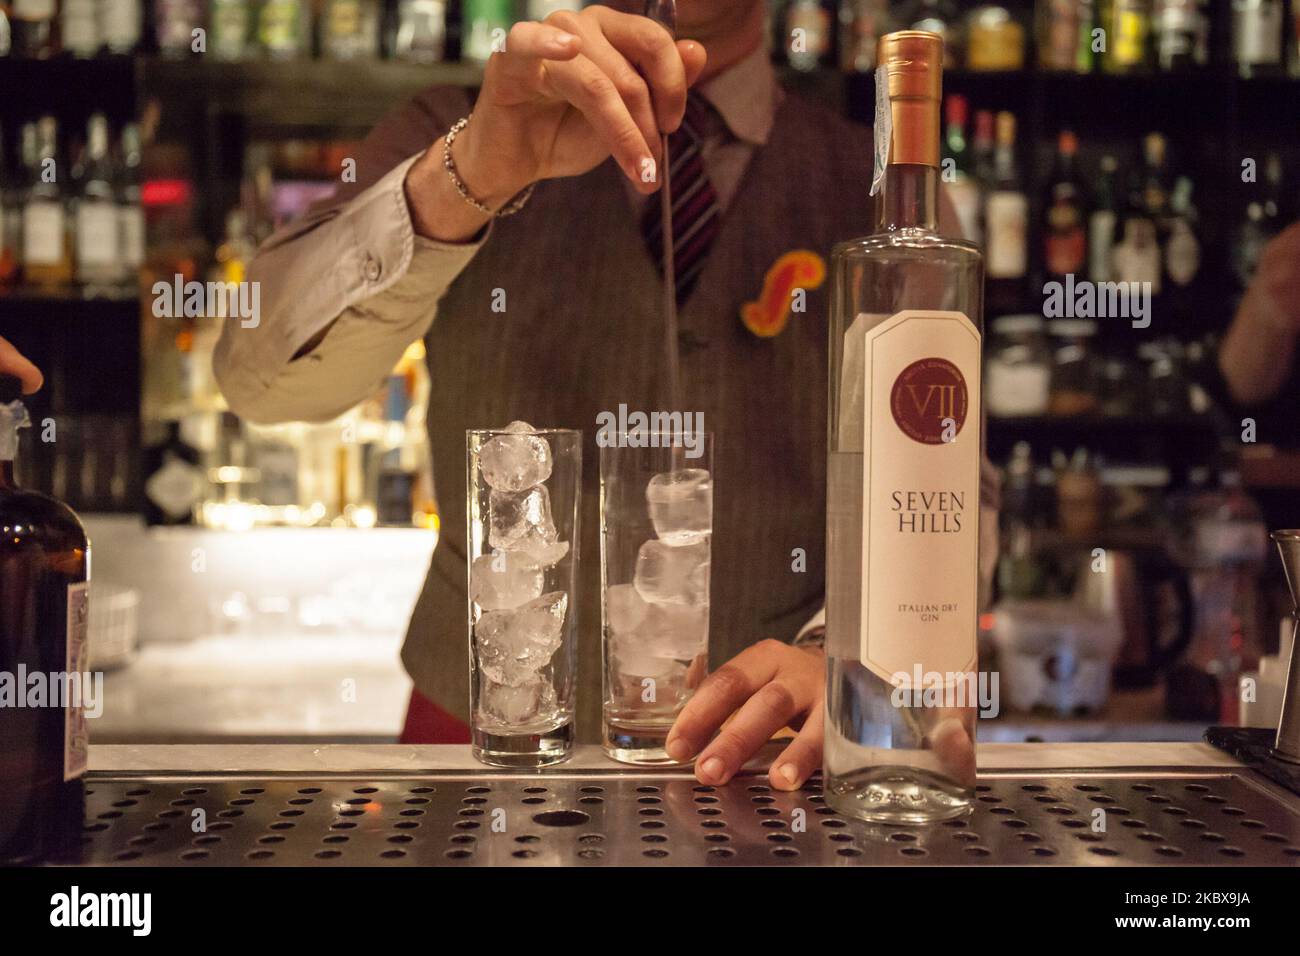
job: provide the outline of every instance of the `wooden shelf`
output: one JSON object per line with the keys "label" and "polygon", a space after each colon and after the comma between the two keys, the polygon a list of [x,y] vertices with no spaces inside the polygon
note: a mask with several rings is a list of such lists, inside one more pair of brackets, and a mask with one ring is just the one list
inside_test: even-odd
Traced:
{"label": "wooden shelf", "polygon": [[483,76],[480,65],[468,63],[444,63],[424,65],[388,60],[333,61],[320,59],[284,61],[256,60],[224,63],[206,59],[171,59],[144,57],[137,60],[137,83],[142,96],[185,111],[200,106],[206,113],[236,114],[257,125],[367,127],[415,93],[432,85],[477,86]]}

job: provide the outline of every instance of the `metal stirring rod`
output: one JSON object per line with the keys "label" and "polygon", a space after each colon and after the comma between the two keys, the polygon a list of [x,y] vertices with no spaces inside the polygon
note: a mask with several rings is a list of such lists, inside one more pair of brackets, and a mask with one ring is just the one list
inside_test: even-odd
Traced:
{"label": "metal stirring rod", "polygon": [[[670,177],[669,139],[667,134],[661,134],[660,190],[662,243],[663,307],[665,331],[665,354],[668,376],[669,411],[681,409],[679,390],[678,350],[678,322],[675,279],[675,254],[673,237],[672,196]],[[671,35],[676,36],[676,17],[675,0],[646,0],[645,16],[663,25]]]}

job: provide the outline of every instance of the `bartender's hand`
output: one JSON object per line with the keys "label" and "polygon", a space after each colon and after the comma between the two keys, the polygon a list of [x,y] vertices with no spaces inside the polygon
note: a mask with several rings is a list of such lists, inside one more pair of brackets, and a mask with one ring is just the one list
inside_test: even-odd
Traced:
{"label": "bartender's hand", "polygon": [[[727,782],[776,732],[787,725],[799,729],[797,736],[773,763],[768,775],[773,788],[795,790],[820,765],[823,746],[825,659],[821,648],[797,648],[770,638],[748,648],[705,679],[675,721],[666,742],[666,750],[673,759],[686,760],[696,755],[696,777],[701,783],[715,785]],[[734,712],[736,717],[722,726]]]}
{"label": "bartender's hand", "polygon": [[1240,303],[1235,317],[1220,347],[1218,358],[1221,370],[1235,400],[1247,406],[1269,401],[1279,393],[1291,373],[1300,332],[1300,223],[1294,223],[1271,240],[1262,252],[1253,278]]}
{"label": "bartender's hand", "polygon": [[0,374],[12,375],[21,379],[23,394],[31,394],[40,389],[43,383],[43,376],[37,367],[24,356],[9,342],[4,338],[0,336]]}
{"label": "bartender's hand", "polygon": [[[657,189],[660,133],[676,130],[684,113],[687,88],[701,75],[707,55],[696,41],[675,41],[664,27],[648,19],[597,5],[578,11],[558,11],[542,22],[519,22],[509,31],[503,51],[491,55],[469,125],[456,137],[452,148],[457,170],[469,193],[495,210],[528,185],[542,179],[580,175],[612,155],[636,189],[649,194]],[[443,140],[439,140],[412,166],[405,190],[417,231],[432,238],[455,241],[471,237],[488,219],[457,195],[442,165]]]}

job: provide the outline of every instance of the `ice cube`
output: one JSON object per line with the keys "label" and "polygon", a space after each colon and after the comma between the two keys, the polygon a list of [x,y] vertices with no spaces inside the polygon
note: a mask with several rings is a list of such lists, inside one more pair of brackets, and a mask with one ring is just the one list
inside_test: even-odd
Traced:
{"label": "ice cube", "polygon": [[551,592],[512,610],[490,611],[483,613],[475,626],[475,646],[480,668],[486,678],[496,683],[517,687],[530,680],[547,665],[561,644],[568,597],[565,592]]}
{"label": "ice cube", "polygon": [[712,483],[710,473],[705,469],[688,468],[655,475],[647,485],[646,494],[651,520],[660,539],[671,545],[684,545],[698,542],[712,532]]}
{"label": "ice cube", "polygon": [[543,575],[541,568],[526,554],[501,551],[491,554],[482,555],[472,562],[470,573],[470,596],[483,610],[494,611],[518,607],[542,595]]}
{"label": "ice cube", "polygon": [[543,485],[520,492],[491,491],[489,497],[489,546],[505,551],[523,552],[541,566],[549,566],[559,561],[568,551],[568,542],[560,542],[552,516],[549,493]]}
{"label": "ice cube", "polygon": [[480,689],[479,704],[480,713],[490,721],[512,726],[524,725],[544,717],[555,708],[555,693],[549,683],[539,678],[516,686],[486,681]]}
{"label": "ice cube", "polygon": [[606,591],[606,613],[609,626],[616,633],[629,633],[635,630],[646,617],[648,605],[631,583],[609,586]]}
{"label": "ice cube", "polygon": [[550,477],[553,463],[549,444],[545,438],[535,434],[535,430],[525,422],[515,421],[503,429],[507,434],[496,435],[485,443],[479,453],[479,463],[484,478],[490,487],[501,491],[520,492],[540,484]]}
{"label": "ice cube", "polygon": [[707,604],[709,599],[710,543],[705,539],[691,544],[672,546],[661,540],[651,540],[644,543],[639,550],[634,573],[634,585],[642,598],[652,604],[674,604],[697,605]]}
{"label": "ice cube", "polygon": [[642,678],[646,677],[661,678],[668,676],[679,664],[673,659],[655,656],[648,651],[644,644],[643,635],[637,632],[623,633],[613,633],[610,638],[609,648],[613,673],[620,677]]}
{"label": "ice cube", "polygon": [[708,649],[709,615],[709,605],[658,604],[649,606],[647,617],[638,630],[644,651],[655,658],[679,661],[690,661],[701,654],[706,654]]}

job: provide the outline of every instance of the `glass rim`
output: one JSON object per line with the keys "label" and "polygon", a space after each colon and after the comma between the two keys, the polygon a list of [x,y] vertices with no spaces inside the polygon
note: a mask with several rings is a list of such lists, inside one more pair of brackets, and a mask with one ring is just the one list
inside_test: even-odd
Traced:
{"label": "glass rim", "polygon": [[[654,438],[667,437],[674,440],[667,443],[645,444],[634,445],[617,441],[613,443],[602,441],[598,434],[597,442],[598,446],[603,449],[612,448],[630,448],[635,449],[685,447],[685,443],[681,439],[680,435],[671,431],[648,431],[616,432],[612,434],[615,439],[621,439],[633,435],[640,437]],[[710,430],[696,432],[692,430],[691,435],[711,441],[714,437],[714,432]]]}
{"label": "glass rim", "polygon": [[504,428],[476,428],[466,429],[466,436],[486,436],[513,435],[529,435],[550,436],[571,435],[582,436],[582,429],[552,427],[550,428],[539,428],[529,432],[516,432],[508,431]]}

